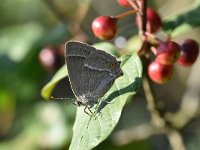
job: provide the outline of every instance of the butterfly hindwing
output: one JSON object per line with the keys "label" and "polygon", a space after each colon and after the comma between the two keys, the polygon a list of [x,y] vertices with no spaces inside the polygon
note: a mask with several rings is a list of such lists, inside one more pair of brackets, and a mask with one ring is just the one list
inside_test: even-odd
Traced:
{"label": "butterfly hindwing", "polygon": [[[84,63],[84,67],[81,76],[81,90],[82,88],[84,92],[82,93],[89,93],[94,97],[98,99],[99,98],[103,96],[110,88],[117,77],[119,77],[119,73],[118,70],[121,71],[119,64],[115,58],[109,54],[108,54],[105,52],[100,50],[96,50],[94,51],[93,51],[89,54]],[[115,67],[117,68],[111,68],[111,66]]]}

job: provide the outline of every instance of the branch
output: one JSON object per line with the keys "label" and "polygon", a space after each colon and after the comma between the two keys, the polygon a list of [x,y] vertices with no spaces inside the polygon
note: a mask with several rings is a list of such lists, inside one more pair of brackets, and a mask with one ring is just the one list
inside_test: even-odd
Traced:
{"label": "branch", "polygon": [[143,79],[143,86],[145,93],[145,94],[147,101],[147,107],[151,115],[152,119],[152,123],[158,128],[160,128],[161,132],[163,130],[166,134],[172,149],[173,150],[184,150],[187,148],[185,148],[183,140],[181,134],[175,129],[171,127],[169,128],[167,123],[165,119],[161,117],[160,113],[157,109],[156,106],[156,102],[153,90],[151,86],[149,77],[148,77],[146,73]]}
{"label": "branch", "polygon": [[171,129],[167,131],[166,134],[167,136],[172,149],[173,150],[186,150],[186,148],[185,148],[183,140],[181,135],[177,130]]}
{"label": "branch", "polygon": [[[141,25],[142,33],[141,31],[143,38],[147,37],[145,36],[146,30],[146,16],[147,4],[147,0],[142,0],[141,3]],[[143,40],[145,40],[144,38]]]}
{"label": "branch", "polygon": [[146,72],[143,78],[143,86],[147,102],[147,108],[149,111],[151,115],[152,119],[152,123],[156,126],[160,128],[163,128],[164,127],[166,123],[164,119],[161,117],[160,113],[157,109],[156,106],[155,95],[150,83],[150,80],[147,74]]}
{"label": "branch", "polygon": [[112,138],[111,138],[114,144],[120,146],[128,144],[133,142],[134,141],[138,141],[143,140],[149,138],[149,137],[157,134],[161,134],[162,132],[159,131],[150,124],[146,124],[147,123],[134,127],[127,129],[123,129],[113,134]]}
{"label": "branch", "polygon": [[138,24],[139,28],[139,33],[141,37],[142,41],[142,45],[139,51],[138,50],[138,55],[141,57],[147,57],[145,56],[147,53],[147,49],[148,51],[146,44],[147,46],[147,38],[145,32],[146,34],[146,14],[147,4],[147,0],[142,0],[141,3],[139,10],[140,10],[138,14],[136,15],[139,15],[139,23],[138,21],[139,25]]}
{"label": "branch", "polygon": [[185,147],[182,138],[181,134],[174,128],[170,126],[162,116],[156,106],[156,101],[155,96],[147,71],[151,60],[147,57],[145,57],[145,51],[147,54],[148,48],[148,46],[144,46],[144,45],[148,45],[146,30],[146,14],[147,4],[147,0],[141,0],[140,17],[141,25],[140,29],[139,27],[141,37],[143,41],[143,45],[140,50],[138,54],[142,54],[144,70],[143,85],[144,90],[147,102],[147,107],[151,115],[152,119],[152,124],[156,126],[160,130],[165,132],[168,138],[172,150],[185,150]]}

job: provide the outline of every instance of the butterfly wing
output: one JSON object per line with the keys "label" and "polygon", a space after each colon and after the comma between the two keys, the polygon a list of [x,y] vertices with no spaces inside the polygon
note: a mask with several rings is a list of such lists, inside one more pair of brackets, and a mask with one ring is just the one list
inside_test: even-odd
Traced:
{"label": "butterfly wing", "polygon": [[104,95],[111,87],[116,78],[117,78],[122,75],[122,72],[120,68],[120,65],[114,57],[107,53],[103,51],[94,49],[96,50],[94,51],[92,51],[85,60],[83,69],[81,75],[80,88],[81,86],[82,92],[91,97],[95,98],[96,100]]}
{"label": "butterfly wing", "polygon": [[95,49],[87,44],[79,42],[70,41],[66,43],[65,52],[65,60],[67,65],[69,77],[70,83],[73,91],[76,97],[78,97],[83,94],[82,93],[81,88],[83,86],[80,86],[81,82],[80,83],[81,79],[82,81],[81,76],[84,66],[84,63],[86,59],[91,52],[91,51],[95,50]]}
{"label": "butterfly wing", "polygon": [[99,50],[97,50],[93,47],[87,44],[79,42],[68,42],[66,45],[65,58],[68,70],[71,86],[74,93],[77,98],[84,97],[85,104],[91,104],[90,100],[96,101],[101,97],[109,90],[116,78],[117,78],[122,75],[122,72],[119,64],[115,58],[109,54],[103,51]]}

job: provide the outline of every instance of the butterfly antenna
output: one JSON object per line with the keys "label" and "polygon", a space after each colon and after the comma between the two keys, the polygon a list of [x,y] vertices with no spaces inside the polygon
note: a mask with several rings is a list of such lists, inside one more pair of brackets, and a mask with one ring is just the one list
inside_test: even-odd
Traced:
{"label": "butterfly antenna", "polygon": [[76,105],[75,103],[75,99],[71,98],[60,98],[59,96],[59,98],[52,96],[49,98],[52,100],[66,100],[67,103],[70,103]]}
{"label": "butterfly antenna", "polygon": [[59,98],[52,96],[49,98],[52,100],[70,100],[70,98]]}

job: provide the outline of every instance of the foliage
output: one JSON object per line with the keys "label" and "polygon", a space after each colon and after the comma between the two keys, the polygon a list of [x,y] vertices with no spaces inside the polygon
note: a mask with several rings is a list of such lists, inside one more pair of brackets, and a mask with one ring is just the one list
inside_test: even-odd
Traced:
{"label": "foliage", "polygon": [[[92,149],[140,149],[144,150],[149,149],[169,149],[169,144],[164,133],[154,128],[150,123],[150,118],[149,113],[146,109],[146,103],[143,89],[139,87],[142,77],[142,66],[136,52],[141,45],[136,28],[133,24],[133,17],[123,20],[118,24],[121,30],[119,31],[117,36],[123,35],[127,40],[127,45],[123,50],[116,50],[115,41],[101,42],[91,34],[91,20],[100,15],[109,15],[118,14],[124,10],[114,1],[78,1],[66,0],[53,2],[49,0],[28,2],[25,0],[2,0],[0,7],[1,12],[0,35],[0,143],[0,150],[19,149],[66,149],[66,147],[72,149]],[[45,101],[42,99],[49,99],[53,91],[56,96],[71,97],[70,85],[67,79],[67,69],[65,65],[61,68],[52,71],[46,70],[41,66],[38,56],[41,50],[46,46],[53,45],[58,47],[63,50],[65,42],[73,38],[80,40],[86,41],[101,49],[115,56],[122,61],[122,68],[125,75],[119,78],[105,96],[104,99],[112,101],[101,108],[101,112],[97,117],[90,120],[89,116],[83,112],[83,107],[77,108],[62,101]],[[200,89],[199,82],[199,59],[192,69],[184,69],[176,66],[176,76],[167,84],[163,86],[153,85],[155,89],[161,111],[168,115],[164,116],[180,131],[187,149],[192,150],[199,149],[199,93]],[[153,8],[157,8],[163,19],[164,24],[163,29],[173,38],[180,42],[185,37],[193,38],[200,42],[199,32],[200,20],[199,21],[200,0],[179,0],[175,1],[169,0],[153,0],[148,2]],[[126,57],[118,57],[122,55],[126,55]]]}

